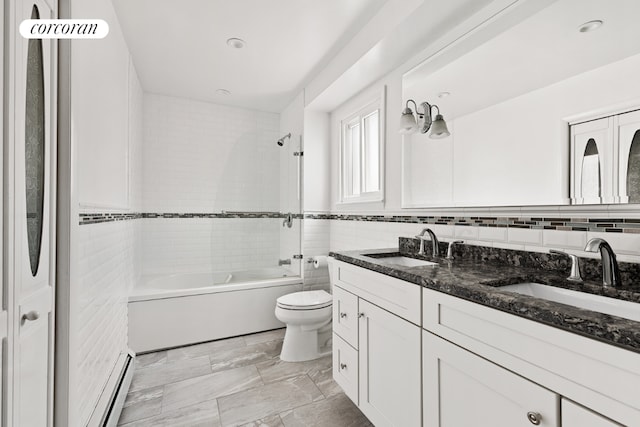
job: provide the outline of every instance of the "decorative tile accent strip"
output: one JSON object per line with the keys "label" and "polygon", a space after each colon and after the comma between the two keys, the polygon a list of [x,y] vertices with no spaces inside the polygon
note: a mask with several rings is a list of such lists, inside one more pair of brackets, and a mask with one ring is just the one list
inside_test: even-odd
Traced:
{"label": "decorative tile accent strip", "polygon": [[78,216],[80,217],[79,224],[81,225],[94,224],[108,222],[122,221],[138,219],[142,217],[142,214],[138,213],[82,213]]}
{"label": "decorative tile accent strip", "polygon": [[[472,217],[397,215],[354,215],[332,214],[291,214],[294,219],[340,220],[347,221],[385,222],[468,226],[483,227],[542,229],[569,231],[583,231],[621,233],[640,233],[640,219],[622,218],[554,218],[532,217],[521,218],[517,217]],[[141,213],[80,213],[80,225],[138,219],[142,218],[165,219],[209,218],[213,219],[224,218],[286,218],[289,213],[266,211],[261,212],[249,211],[225,211],[217,213],[155,213],[151,212]]]}
{"label": "decorative tile accent strip", "polygon": [[425,224],[452,225],[483,227],[542,229],[570,231],[582,231],[624,233],[640,233],[640,219],[620,219],[608,218],[604,219],[592,218],[575,218],[511,217],[474,217],[434,216],[410,216],[360,215],[323,214],[305,214],[304,219],[315,219],[374,222],[387,222]]}
{"label": "decorative tile accent strip", "polygon": [[[232,212],[210,213],[84,213],[80,214],[80,225],[92,224],[117,221],[130,220],[143,218],[164,219],[173,219],[177,218],[181,219],[202,218],[276,218],[286,218],[289,213],[275,212],[234,211]],[[303,214],[291,214],[294,219],[303,219]]]}

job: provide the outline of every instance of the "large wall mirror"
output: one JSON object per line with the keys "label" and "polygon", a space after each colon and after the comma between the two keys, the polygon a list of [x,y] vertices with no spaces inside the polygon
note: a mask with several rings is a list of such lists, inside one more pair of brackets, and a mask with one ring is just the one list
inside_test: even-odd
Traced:
{"label": "large wall mirror", "polygon": [[[514,18],[515,14],[503,13],[446,49],[427,59],[403,76],[403,102],[409,99],[437,104],[449,125],[451,136],[437,141],[419,133],[403,137],[403,208],[557,205],[607,203],[637,203],[639,199],[640,171],[636,133],[640,128],[640,99],[640,26],[636,23],[640,12],[640,2],[633,0],[606,2],[599,0],[557,0],[545,2],[546,6],[535,13]],[[573,132],[585,138],[580,150],[571,148]],[[599,119],[607,123],[590,134],[582,131]],[[577,186],[587,193],[575,194]],[[577,169],[586,172],[584,176],[577,174]],[[589,139],[598,143],[587,146]]]}

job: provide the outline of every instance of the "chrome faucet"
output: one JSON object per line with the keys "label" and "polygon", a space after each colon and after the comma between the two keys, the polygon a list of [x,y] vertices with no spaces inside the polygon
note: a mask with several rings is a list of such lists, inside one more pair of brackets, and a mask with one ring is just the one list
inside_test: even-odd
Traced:
{"label": "chrome faucet", "polygon": [[[420,240],[420,247],[418,255],[425,255],[424,246],[424,240],[430,239],[432,243],[432,257],[436,257],[440,256],[439,249],[439,242],[435,234],[432,230],[428,228],[424,228],[418,236],[414,236]],[[429,233],[429,238],[425,237],[425,233]]]}
{"label": "chrome faucet", "polygon": [[578,258],[577,256],[560,250],[550,249],[549,252],[550,254],[559,255],[564,255],[570,258],[572,262],[570,276],[566,279],[570,281],[582,282],[581,274],[580,272]]}
{"label": "chrome faucet", "polygon": [[621,282],[619,269],[615,254],[613,250],[606,240],[599,238],[592,238],[587,244],[584,250],[588,252],[600,252],[602,265],[603,279],[603,286],[607,287],[610,286],[615,287],[620,286]]}

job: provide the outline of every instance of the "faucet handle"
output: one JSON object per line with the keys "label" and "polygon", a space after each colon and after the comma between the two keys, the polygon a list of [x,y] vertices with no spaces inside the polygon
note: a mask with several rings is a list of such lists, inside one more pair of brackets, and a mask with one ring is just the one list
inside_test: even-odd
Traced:
{"label": "faucet handle", "polygon": [[465,242],[462,240],[456,240],[448,243],[448,246],[446,259],[451,260],[453,260],[454,259],[452,251],[455,244],[462,244]]}
{"label": "faucet handle", "polygon": [[569,277],[567,277],[567,280],[577,282],[582,282],[583,280],[580,273],[579,264],[579,259],[576,255],[568,253],[564,251],[553,249],[549,249],[549,253],[553,255],[564,255],[569,257],[572,261],[571,270]]}

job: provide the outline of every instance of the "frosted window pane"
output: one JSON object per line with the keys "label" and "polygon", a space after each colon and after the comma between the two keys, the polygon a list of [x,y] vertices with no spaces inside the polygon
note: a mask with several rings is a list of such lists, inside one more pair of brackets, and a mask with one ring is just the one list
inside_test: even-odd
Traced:
{"label": "frosted window pane", "polygon": [[[28,45],[26,75],[25,112],[25,174],[27,236],[31,271],[34,277],[37,272],[40,258],[43,223],[43,206],[45,182],[44,183],[45,131],[44,68],[43,63],[42,41],[38,39],[29,39]],[[38,8],[34,5],[32,10],[31,19],[39,19]]]}
{"label": "frosted window pane", "polygon": [[380,190],[379,179],[379,116],[378,111],[364,118],[364,126],[363,151],[364,175],[363,192],[374,192]]}

